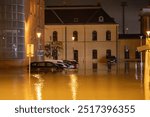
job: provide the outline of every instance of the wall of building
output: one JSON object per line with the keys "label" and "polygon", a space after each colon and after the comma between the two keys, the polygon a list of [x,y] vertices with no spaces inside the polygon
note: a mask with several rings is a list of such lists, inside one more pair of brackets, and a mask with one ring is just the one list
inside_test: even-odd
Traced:
{"label": "wall of building", "polygon": [[[25,0],[25,50],[27,50],[27,45],[29,44],[33,44],[34,46],[34,58],[33,56],[32,61],[37,61],[39,58],[38,54],[39,46],[38,48],[39,42],[41,46],[42,44],[41,48],[43,51],[44,45],[43,47],[44,43],[44,10],[45,4],[44,0]],[[25,64],[28,64],[28,59],[26,54],[28,53],[25,53]],[[41,37],[39,38],[37,37],[37,33],[39,32],[41,33]]]}
{"label": "wall of building", "polygon": [[[73,59],[73,49],[78,50],[78,56],[80,68],[83,69],[86,67],[87,69],[91,69],[93,65],[93,63],[97,63],[98,68],[99,70],[99,64],[101,60],[102,59],[106,57],[106,51],[107,49],[111,49],[111,51],[112,55],[116,56],[116,41],[118,36],[117,35],[117,26],[116,24],[112,25],[102,24],[100,25],[46,25],[45,28],[45,43],[47,43],[51,38],[51,42],[53,40],[52,37],[53,31],[57,31],[58,33],[58,41],[62,41],[63,43],[63,50],[58,59]],[[107,30],[111,31],[111,41],[106,41],[106,32]],[[77,31],[78,33],[78,41],[73,41],[72,39],[73,35],[73,31]],[[92,38],[92,33],[93,31],[97,31],[97,41],[93,41]],[[97,59],[92,59],[92,50],[95,49],[97,50]],[[103,60],[102,62],[104,62]],[[87,64],[84,64],[85,63]]]}
{"label": "wall of building", "polygon": [[[29,63],[26,62],[28,58],[26,56],[26,48],[28,43],[33,43],[35,46],[35,53],[38,51],[36,51],[38,40],[37,42],[37,38],[36,34],[38,30],[39,31],[42,33],[41,42],[44,46],[44,34],[44,9],[45,5],[44,4],[44,0],[1,0],[0,3],[0,65],[3,65],[3,62],[7,63],[8,65],[15,66],[22,66]],[[35,56],[34,60],[38,57],[36,56]]]}
{"label": "wall of building", "polygon": [[119,39],[118,42],[118,58],[120,61],[121,62],[125,61],[125,48],[126,46],[129,50],[129,55],[130,55],[129,59],[132,60],[136,60],[135,53],[137,49],[137,47],[141,46],[141,40],[139,39]]}

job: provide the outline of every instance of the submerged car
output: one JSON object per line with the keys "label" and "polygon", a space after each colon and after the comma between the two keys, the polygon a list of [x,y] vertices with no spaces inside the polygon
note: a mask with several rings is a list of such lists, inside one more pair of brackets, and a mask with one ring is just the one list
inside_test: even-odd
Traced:
{"label": "submerged car", "polygon": [[110,56],[107,58],[107,62],[113,63],[117,63],[117,58],[114,56]]}
{"label": "submerged car", "polygon": [[[58,66],[52,62],[45,61],[41,61],[39,62],[31,62],[30,64],[30,68],[31,72],[46,72],[44,73],[49,72],[57,72],[58,70]],[[29,67],[28,65],[28,69],[29,71]]]}

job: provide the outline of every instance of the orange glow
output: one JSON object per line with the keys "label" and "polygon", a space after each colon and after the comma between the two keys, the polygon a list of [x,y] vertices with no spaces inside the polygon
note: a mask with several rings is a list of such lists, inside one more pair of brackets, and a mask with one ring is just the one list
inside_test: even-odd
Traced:
{"label": "orange glow", "polygon": [[41,32],[38,32],[37,35],[38,38],[42,37],[41,36]]}
{"label": "orange glow", "polygon": [[146,31],[147,35],[150,36],[150,31]]}

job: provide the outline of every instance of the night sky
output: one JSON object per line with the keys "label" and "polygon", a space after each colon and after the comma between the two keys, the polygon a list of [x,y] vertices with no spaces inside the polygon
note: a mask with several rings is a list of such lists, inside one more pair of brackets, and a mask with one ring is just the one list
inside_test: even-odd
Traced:
{"label": "night sky", "polygon": [[102,7],[109,15],[115,19],[116,23],[119,23],[120,27],[120,28],[119,32],[122,33],[122,10],[121,3],[122,1],[126,1],[127,2],[127,6],[125,8],[125,28],[128,28],[128,33],[131,34],[135,34],[140,33],[140,28],[139,17],[139,13],[140,9],[147,6],[150,0],[44,0],[46,1],[46,6],[56,6],[63,5],[64,3],[64,1],[66,1],[66,4],[69,5],[95,5],[99,2],[100,2]]}

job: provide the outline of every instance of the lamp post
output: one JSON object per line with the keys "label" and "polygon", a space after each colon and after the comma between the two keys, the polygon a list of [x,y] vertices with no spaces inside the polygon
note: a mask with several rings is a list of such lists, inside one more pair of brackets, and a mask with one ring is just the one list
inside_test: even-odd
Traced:
{"label": "lamp post", "polygon": [[74,59],[74,45],[75,37],[72,37],[73,45],[73,61]]}
{"label": "lamp post", "polygon": [[[143,77],[143,59],[142,61],[143,57],[142,52],[140,52],[140,56],[141,62],[140,64],[141,68],[141,77]],[[140,46],[144,45],[142,44],[142,40],[143,36],[140,36]]]}
{"label": "lamp post", "polygon": [[41,36],[41,32],[37,32],[38,44],[38,52],[37,50],[38,61],[42,60],[41,59],[40,55],[41,56],[40,54],[41,46],[40,40]]}

